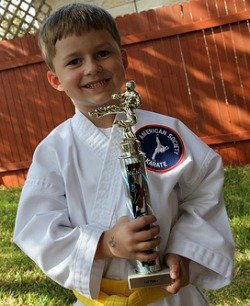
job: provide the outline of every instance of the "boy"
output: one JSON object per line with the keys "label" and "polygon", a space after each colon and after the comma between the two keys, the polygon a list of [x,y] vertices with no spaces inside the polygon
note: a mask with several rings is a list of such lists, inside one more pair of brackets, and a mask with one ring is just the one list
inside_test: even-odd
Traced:
{"label": "boy", "polygon": [[[137,124],[133,127],[145,154],[152,207],[156,216],[144,216],[129,222],[124,189],[119,161],[119,148],[122,136],[120,128],[113,124],[115,115],[100,118],[90,117],[88,113],[99,107],[114,104],[111,95],[120,94],[124,81],[127,64],[126,52],[121,48],[119,35],[113,19],[104,9],[81,3],[64,6],[51,15],[40,28],[39,43],[49,69],[47,75],[49,83],[57,90],[65,92],[71,99],[76,109],[76,114],[53,131],[37,147],[20,200],[14,234],[15,243],[33,259],[48,276],[63,286],[74,290],[78,300],[77,305],[137,305],[203,306],[208,304],[197,287],[219,288],[230,283],[233,267],[233,242],[222,197],[223,171],[220,157],[200,140],[186,127],[179,120],[151,112],[137,110]],[[135,291],[127,298],[122,295],[120,285],[126,283],[128,270],[131,266],[130,260],[151,261],[158,257],[169,266],[173,284],[151,291]],[[159,252],[145,252],[158,246]],[[145,226],[157,223],[151,229],[145,230]],[[156,150],[162,146],[165,150]]]}

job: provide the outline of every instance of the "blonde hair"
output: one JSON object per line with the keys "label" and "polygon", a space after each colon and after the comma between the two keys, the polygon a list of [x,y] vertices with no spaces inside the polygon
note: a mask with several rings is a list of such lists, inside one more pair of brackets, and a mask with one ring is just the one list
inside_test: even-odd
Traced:
{"label": "blonde hair", "polygon": [[105,10],[99,7],[93,5],[81,3],[74,3],[72,4],[66,5],[60,8],[49,16],[41,26],[38,37],[38,43],[46,63],[51,70],[54,71],[53,60],[56,54],[55,45],[57,41],[70,35],[80,35],[93,29],[98,30],[107,30],[112,36],[120,48],[121,44],[120,37],[114,18]]}

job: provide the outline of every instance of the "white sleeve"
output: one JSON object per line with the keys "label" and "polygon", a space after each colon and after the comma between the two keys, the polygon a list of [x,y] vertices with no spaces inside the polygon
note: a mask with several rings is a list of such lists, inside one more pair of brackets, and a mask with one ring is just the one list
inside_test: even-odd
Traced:
{"label": "white sleeve", "polygon": [[[94,297],[98,295],[99,291],[99,286],[102,275],[104,262],[101,260],[94,260],[97,245],[103,229],[93,225],[73,226],[69,216],[67,204],[67,196],[65,192],[64,182],[57,165],[56,159],[56,155],[53,150],[47,149],[36,152],[33,162],[29,171],[28,177],[22,191],[17,214],[14,235],[14,242],[52,279],[64,287],[78,291],[85,295]],[[46,152],[46,157],[41,154]]]}
{"label": "white sleeve", "polygon": [[[181,197],[179,207],[180,214],[178,219],[171,230],[170,238],[168,242],[167,253],[175,253],[192,259],[190,266],[190,279],[192,284],[205,288],[214,289],[222,287],[230,283],[233,271],[233,262],[234,244],[225,208],[222,190],[224,180],[223,167],[221,159],[215,152],[210,149],[203,163],[200,167],[196,165],[199,169],[198,175],[180,185],[181,193]],[[190,168],[191,173],[188,174],[189,178],[193,175]]]}

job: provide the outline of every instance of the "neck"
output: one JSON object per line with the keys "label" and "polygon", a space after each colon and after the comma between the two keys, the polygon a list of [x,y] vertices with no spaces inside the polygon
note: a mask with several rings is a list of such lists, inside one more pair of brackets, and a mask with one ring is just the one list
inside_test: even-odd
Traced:
{"label": "neck", "polygon": [[100,128],[109,128],[113,126],[114,120],[116,115],[114,114],[110,114],[106,116],[100,117],[98,118],[94,116],[94,117],[89,116],[89,114],[84,114],[94,125]]}

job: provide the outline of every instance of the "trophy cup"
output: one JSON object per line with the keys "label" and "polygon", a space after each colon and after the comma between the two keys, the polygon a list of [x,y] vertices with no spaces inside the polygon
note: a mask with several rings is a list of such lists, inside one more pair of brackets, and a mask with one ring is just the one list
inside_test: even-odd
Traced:
{"label": "trophy cup", "polygon": [[[137,120],[134,110],[141,105],[140,95],[134,90],[136,83],[132,80],[126,83],[126,92],[112,95],[112,99],[120,100],[120,103],[106,106],[102,106],[89,113],[90,116],[95,116],[100,117],[111,114],[121,113],[125,114],[125,120],[117,120],[113,123],[123,129],[123,138],[120,147],[121,153],[119,158],[121,162],[122,174],[126,188],[127,194],[127,206],[130,213],[130,218],[135,219],[144,215],[153,214],[151,205],[146,173],[145,168],[144,154],[140,149],[140,143],[137,139],[131,127],[136,124]],[[149,262],[144,262],[136,261],[135,269],[133,271],[129,271],[128,281],[130,289],[166,285],[170,283],[169,269],[166,268],[162,269],[159,258]],[[153,252],[156,250],[150,250],[146,252]]]}

